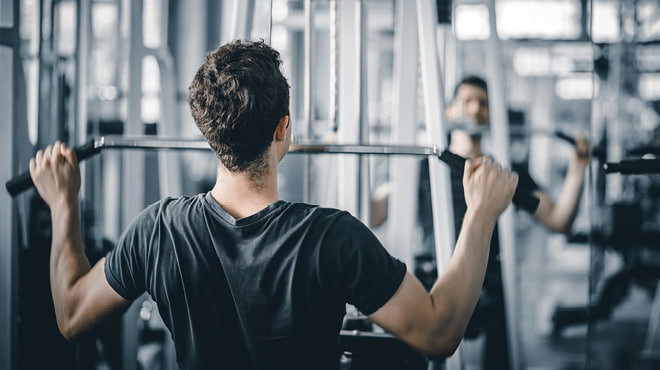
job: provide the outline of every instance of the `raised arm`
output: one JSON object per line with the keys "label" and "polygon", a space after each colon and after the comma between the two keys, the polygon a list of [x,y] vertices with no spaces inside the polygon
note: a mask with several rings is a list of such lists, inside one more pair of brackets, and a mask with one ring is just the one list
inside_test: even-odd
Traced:
{"label": "raised arm", "polygon": [[50,273],[51,289],[58,327],[67,340],[89,329],[109,316],[126,308],[130,302],[118,295],[107,283],[103,268],[105,260],[101,259],[92,269],[83,249],[80,226],[78,194],[80,187],[80,173],[75,152],[59,142],[37,152],[35,158],[30,160],[30,173],[36,188],[43,199],[50,206],[52,223],[52,243],[50,259]]}
{"label": "raised arm", "polygon": [[534,214],[537,219],[549,230],[553,232],[564,233],[568,233],[575,218],[580,200],[582,191],[585,169],[590,160],[591,147],[584,135],[584,133],[580,133],[576,139],[573,155],[565,180],[561,193],[555,204],[546,193],[537,190],[535,194],[540,200],[538,209]]}
{"label": "raised arm", "polygon": [[444,356],[452,354],[456,349],[462,338],[482,287],[489,252],[490,240],[497,218],[510,203],[518,180],[517,174],[511,172],[494,163],[487,157],[467,161],[463,179],[467,209],[453,255],[445,271],[441,274],[429,293],[414,276],[408,273],[394,296],[383,306],[368,317],[384,329],[425,353]]}

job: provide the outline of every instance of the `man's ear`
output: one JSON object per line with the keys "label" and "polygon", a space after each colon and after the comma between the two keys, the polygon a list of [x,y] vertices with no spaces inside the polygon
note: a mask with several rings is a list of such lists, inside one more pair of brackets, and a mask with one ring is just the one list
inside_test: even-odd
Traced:
{"label": "man's ear", "polygon": [[287,129],[289,125],[289,117],[290,116],[286,115],[279,119],[278,124],[274,133],[274,140],[281,141],[286,141]]}

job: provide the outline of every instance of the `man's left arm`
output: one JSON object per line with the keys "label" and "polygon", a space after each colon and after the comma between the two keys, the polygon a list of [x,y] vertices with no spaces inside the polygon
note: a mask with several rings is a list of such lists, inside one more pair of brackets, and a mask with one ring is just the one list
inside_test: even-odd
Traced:
{"label": "man's left arm", "polygon": [[36,157],[30,160],[30,173],[36,188],[43,199],[50,206],[52,223],[52,243],[50,259],[50,273],[51,289],[58,327],[65,338],[70,339],[89,329],[106,318],[125,309],[130,303],[113,290],[106,280],[104,269],[105,259],[101,259],[92,269],[83,249],[79,215],[78,194],[80,187],[80,174],[75,152],[59,142],[37,152]]}
{"label": "man's left arm", "polygon": [[573,156],[566,177],[561,193],[556,203],[545,193],[539,189],[533,193],[540,199],[538,209],[533,215],[552,232],[565,233],[569,232],[576,215],[582,192],[585,169],[589,163],[590,159],[591,147],[583,133],[580,133],[576,139]]}

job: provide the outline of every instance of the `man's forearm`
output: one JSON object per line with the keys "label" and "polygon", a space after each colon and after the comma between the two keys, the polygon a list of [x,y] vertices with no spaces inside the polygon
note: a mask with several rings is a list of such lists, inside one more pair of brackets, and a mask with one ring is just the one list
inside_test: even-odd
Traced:
{"label": "man's forearm", "polygon": [[572,161],[569,167],[562,191],[555,205],[553,212],[553,218],[556,226],[554,231],[568,233],[577,213],[578,206],[581,198],[585,167]]}
{"label": "man's forearm", "polygon": [[446,269],[440,276],[431,290],[431,295],[435,304],[451,311],[447,314],[451,319],[443,329],[461,338],[476,304],[483,284],[488,258],[491,238],[496,220],[468,211],[465,215],[453,255]]}
{"label": "man's forearm", "polygon": [[52,246],[50,260],[50,274],[51,288],[58,324],[61,330],[65,329],[69,319],[75,314],[75,310],[78,299],[75,294],[75,284],[79,278],[90,270],[90,265],[83,249],[80,227],[78,200],[74,199],[51,207],[52,229]]}

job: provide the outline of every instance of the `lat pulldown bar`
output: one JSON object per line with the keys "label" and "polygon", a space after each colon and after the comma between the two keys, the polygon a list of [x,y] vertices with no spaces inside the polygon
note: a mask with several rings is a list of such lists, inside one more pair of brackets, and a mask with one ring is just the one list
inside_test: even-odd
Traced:
{"label": "lat pulldown bar", "polygon": [[[327,144],[292,144],[289,153],[318,154],[345,154],[368,155],[401,155],[424,156],[434,156],[456,170],[463,171],[465,162],[465,158],[452,153],[447,150],[440,150],[436,147],[380,145],[349,145]],[[138,137],[108,136],[103,136],[93,139],[82,145],[74,148],[79,162],[99,153],[104,149],[144,149],[177,150],[209,150],[208,142],[198,140],[190,140]],[[24,172],[6,182],[6,188],[9,194],[13,197],[34,186],[29,172]],[[517,188],[514,194],[513,203],[531,213],[536,211],[539,201],[529,190]]]}

